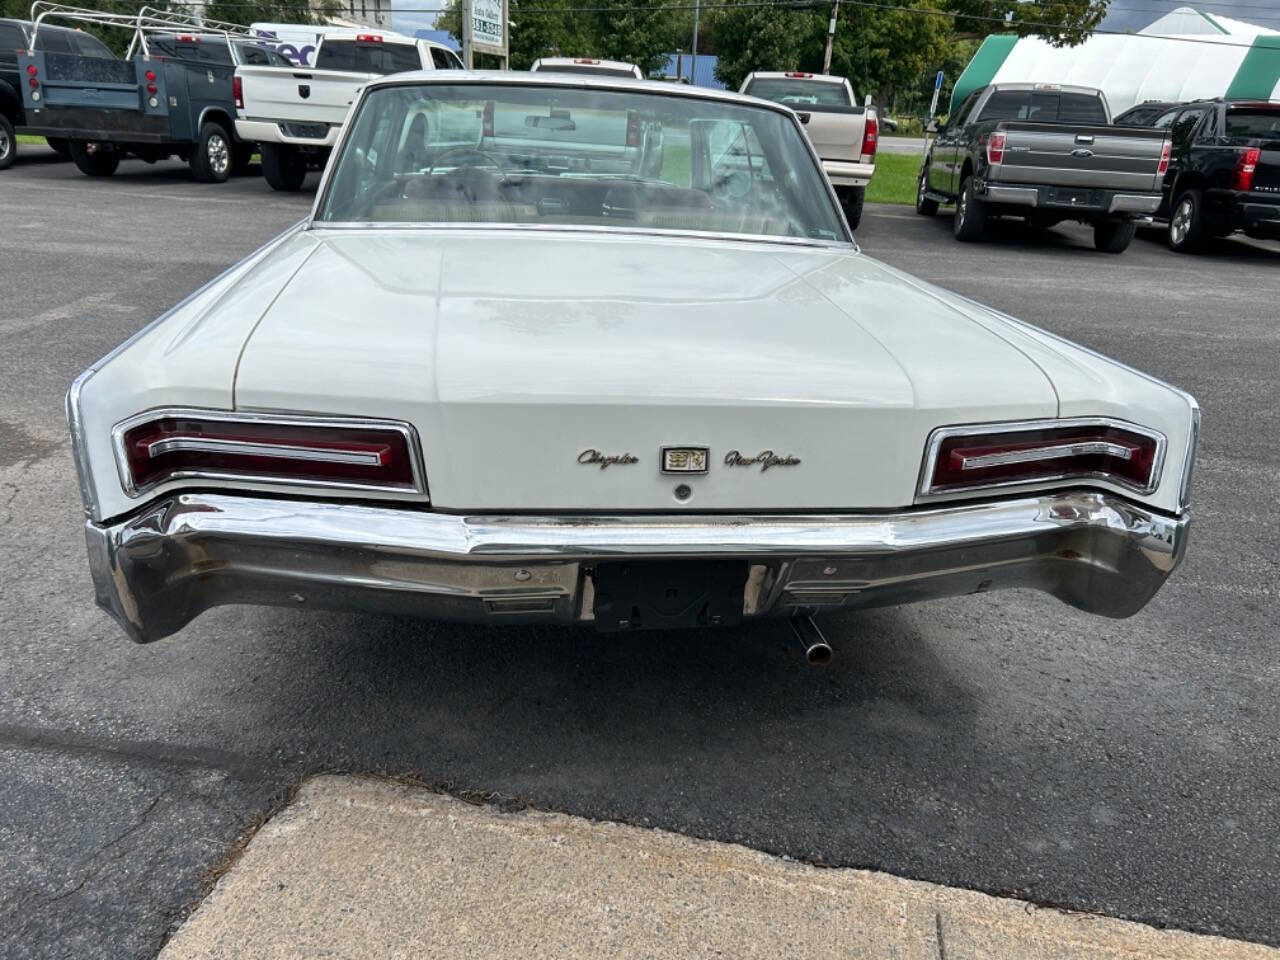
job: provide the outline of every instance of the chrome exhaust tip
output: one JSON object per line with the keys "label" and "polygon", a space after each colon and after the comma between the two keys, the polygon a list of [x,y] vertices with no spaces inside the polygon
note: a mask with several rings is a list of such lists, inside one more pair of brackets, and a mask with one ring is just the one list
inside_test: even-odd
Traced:
{"label": "chrome exhaust tip", "polygon": [[803,647],[807,664],[817,667],[825,667],[830,665],[833,655],[833,650],[819,628],[809,615],[791,617],[789,622],[792,631]]}

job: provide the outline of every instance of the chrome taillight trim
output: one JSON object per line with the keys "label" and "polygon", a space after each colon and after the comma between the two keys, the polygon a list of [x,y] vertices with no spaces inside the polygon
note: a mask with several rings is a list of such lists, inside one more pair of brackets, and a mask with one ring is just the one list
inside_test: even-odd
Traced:
{"label": "chrome taillight trim", "polygon": [[1090,441],[1081,443],[1053,444],[1017,451],[980,455],[972,457],[961,457],[961,470],[983,469],[987,467],[1036,462],[1075,456],[1100,454],[1127,460],[1132,458],[1132,450],[1118,444],[1102,441]]}
{"label": "chrome taillight trim", "polygon": [[[230,411],[188,407],[162,407],[144,411],[117,423],[112,429],[112,445],[122,488],[130,499],[198,481],[236,482],[284,487],[394,493],[425,499],[428,495],[419,439],[414,426],[402,421],[360,417],[319,416],[248,411]],[[412,486],[277,477],[267,474],[197,470],[176,471],[158,482],[139,487],[133,482],[123,438],[134,427],[166,417],[179,417],[223,423],[380,430],[397,432],[405,438],[411,463]],[[164,450],[183,449],[226,452],[281,456],[272,444],[221,440],[217,438],[174,438],[156,442],[153,447],[175,444]],[[336,462],[343,456],[354,455],[348,451],[323,451],[319,448],[287,448],[291,459],[330,459]],[[325,456],[305,456],[308,452]],[[246,449],[231,450],[232,446]]]}
{"label": "chrome taillight trim", "polygon": [[372,452],[350,451],[319,447],[305,447],[263,442],[228,440],[216,438],[175,437],[153,442],[147,448],[148,456],[155,457],[167,453],[180,451],[237,454],[255,456],[266,456],[281,459],[374,466],[381,465],[382,459],[379,454]]}
{"label": "chrome taillight trim", "polygon": [[[1160,431],[1128,421],[1109,417],[1078,417],[954,425],[936,428],[929,434],[917,486],[917,500],[944,496],[979,495],[994,490],[1011,488],[1098,485],[1122,491],[1149,495],[1159,488],[1167,446],[1167,437]],[[1128,431],[1155,441],[1156,447],[1149,483],[1140,487],[1121,477],[1099,471],[1086,476],[1060,474],[1016,480],[1007,480],[973,487],[938,489],[931,484],[939,450],[943,441],[956,436],[971,436],[978,437],[1030,430],[1108,427]],[[1083,444],[1064,443],[1059,445],[1068,451],[1060,456],[1068,456]],[[1051,448],[1045,447],[1032,452],[1038,453]],[[1093,441],[1086,441],[1084,445],[1093,445]]]}

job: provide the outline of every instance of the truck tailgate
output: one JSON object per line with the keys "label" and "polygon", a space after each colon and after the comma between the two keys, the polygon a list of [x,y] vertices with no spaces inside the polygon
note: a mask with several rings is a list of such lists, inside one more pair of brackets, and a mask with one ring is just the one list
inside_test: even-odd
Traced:
{"label": "truck tailgate", "polygon": [[378,75],[366,73],[309,70],[305,68],[242,66],[235,71],[240,78],[244,106],[238,109],[241,118],[341,124],[345,119],[351,104],[361,87]]}
{"label": "truck tailgate", "polygon": [[859,162],[865,127],[866,108],[858,106],[821,106],[796,106],[796,111],[812,144],[821,159],[854,163]]}
{"label": "truck tailgate", "polygon": [[1005,122],[998,125],[996,132],[1004,132],[1006,137],[1002,162],[991,166],[987,179],[1004,184],[1030,184],[1081,187],[1150,193],[1160,191],[1159,168],[1168,132],[1160,129],[1016,122]]}

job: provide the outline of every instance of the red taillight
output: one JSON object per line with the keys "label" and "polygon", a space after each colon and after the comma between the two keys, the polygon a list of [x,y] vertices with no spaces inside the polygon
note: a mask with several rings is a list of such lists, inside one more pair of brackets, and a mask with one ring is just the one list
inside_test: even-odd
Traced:
{"label": "red taillight", "polygon": [[149,83],[154,83],[156,76],[155,72],[152,70],[147,70],[144,75],[145,80]]}
{"label": "red taillight", "polygon": [[178,35],[176,41],[182,43],[199,43],[199,37],[192,35]]}
{"label": "red taillight", "polygon": [[39,87],[39,81],[37,77],[31,76],[28,81],[30,88],[34,90]]}
{"label": "red taillight", "polygon": [[27,74],[31,77],[37,76],[38,71],[35,64],[29,64],[26,69]]}
{"label": "red taillight", "polygon": [[878,140],[878,120],[873,114],[867,114],[860,154],[862,163],[869,163],[874,161]]}
{"label": "red taillight", "polygon": [[383,37],[379,35],[362,34],[356,36],[356,43],[382,43]]}
{"label": "red taillight", "polygon": [[576,65],[577,64],[595,65],[600,63],[600,61],[595,59],[578,58],[573,61]]}
{"label": "red taillight", "polygon": [[264,419],[224,420],[174,414],[162,416],[128,428],[118,435],[117,444],[130,493],[137,493],[172,479],[239,479],[249,481],[411,491],[421,491],[407,426],[351,426],[335,422],[313,423]]}
{"label": "red taillight", "polygon": [[482,120],[482,135],[485,137],[494,137],[494,101],[486,101],[483,111]]}
{"label": "red taillight", "polygon": [[1106,420],[1084,420],[1043,427],[987,428],[945,428],[936,432],[931,439],[920,494],[927,495],[1019,484],[1105,480],[1146,494],[1156,489],[1164,440],[1158,434]]}
{"label": "red taillight", "polygon": [[641,127],[639,113],[634,110],[629,110],[627,116],[626,141],[626,147],[637,147],[641,146]]}
{"label": "red taillight", "polygon": [[234,104],[237,109],[244,109],[244,103],[242,85],[242,78],[239,76],[233,76],[233,96]]}
{"label": "red taillight", "polygon": [[1171,142],[1166,141],[1163,146],[1160,160],[1158,166],[1157,175],[1162,178],[1167,171],[1171,157]]}
{"label": "red taillight", "polygon": [[1002,163],[1005,149],[1006,139],[1006,134],[1002,132],[998,131],[991,133],[987,142],[986,152],[988,163],[994,165]]}
{"label": "red taillight", "polygon": [[1251,191],[1255,172],[1260,159],[1261,149],[1253,146],[1242,151],[1237,159],[1233,181],[1232,189],[1240,191]]}
{"label": "red taillight", "polygon": [[788,72],[783,75],[789,78],[811,78],[814,74],[801,72]]}
{"label": "red taillight", "polygon": [[158,88],[153,84],[148,84],[146,87],[147,93],[154,96],[158,92]]}

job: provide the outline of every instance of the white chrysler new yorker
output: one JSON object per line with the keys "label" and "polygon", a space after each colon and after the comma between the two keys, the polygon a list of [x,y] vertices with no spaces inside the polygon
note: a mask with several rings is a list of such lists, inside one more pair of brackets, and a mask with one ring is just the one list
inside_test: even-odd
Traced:
{"label": "white chrysler new yorker", "polygon": [[388,76],[364,87],[328,165],[311,216],[187,299],[79,377],[67,397],[97,601],[139,642],[169,636],[210,606],[233,603],[369,610],[491,623],[580,623],[605,631],[724,625],[768,614],[788,614],[815,662],[830,654],[809,617],[836,608],[879,606],[1009,587],[1037,588],[1087,611],[1118,618],[1138,612],[1176,567],[1184,550],[1199,408],[1183,391],[872,260],[859,252],[795,114],[786,107],[725,92],[604,77],[440,72]]}

